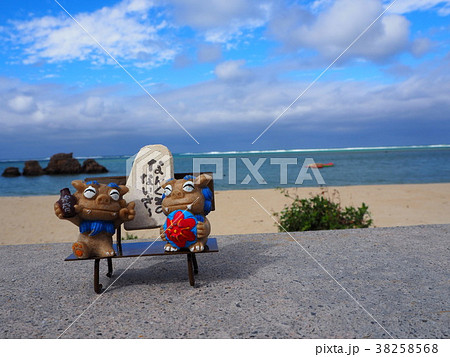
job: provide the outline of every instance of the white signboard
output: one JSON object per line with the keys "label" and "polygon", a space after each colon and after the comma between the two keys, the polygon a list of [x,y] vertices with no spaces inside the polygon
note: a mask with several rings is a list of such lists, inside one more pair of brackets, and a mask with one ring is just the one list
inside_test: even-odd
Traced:
{"label": "white signboard", "polygon": [[174,177],[173,158],[168,148],[162,145],[150,145],[142,148],[134,158],[128,160],[133,161],[131,171],[129,172],[126,184],[130,190],[124,197],[127,202],[135,201],[136,215],[133,221],[125,222],[124,226],[126,230],[155,228],[163,225],[166,219],[162,209],[162,196],[164,191],[161,185],[164,181]]}

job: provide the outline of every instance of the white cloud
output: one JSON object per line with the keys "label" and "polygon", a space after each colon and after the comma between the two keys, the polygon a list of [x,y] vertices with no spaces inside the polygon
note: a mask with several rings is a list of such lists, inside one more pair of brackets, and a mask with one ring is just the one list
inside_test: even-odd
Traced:
{"label": "white cloud", "polygon": [[[146,95],[125,96],[111,89],[96,89],[74,94],[63,87],[50,86],[41,84],[31,85],[0,78],[0,123],[4,130],[2,135],[8,134],[20,141],[24,130],[41,135],[43,140],[62,131],[70,132],[70,136],[86,142],[101,137],[106,139],[114,134],[130,140],[135,136],[154,135],[169,136],[173,138],[186,137],[185,133]],[[382,121],[408,120],[421,122],[447,120],[445,116],[450,110],[447,94],[450,90],[449,63],[437,67],[435,63],[427,63],[414,74],[410,70],[406,79],[392,84],[375,84],[364,81],[346,81],[322,82],[313,87],[277,122],[276,127],[292,131],[300,131],[307,127],[320,132],[324,127],[329,133],[338,127],[357,131],[359,123],[367,123],[375,126]],[[252,140],[295,99],[309,83],[303,82],[262,80],[250,75],[236,85],[236,81],[245,71],[245,61],[230,61],[219,64],[216,68],[218,79],[158,94],[156,98],[193,136],[198,137],[206,132],[219,138],[222,143],[225,139],[221,133],[234,131],[237,136],[250,135],[246,140]],[[253,132],[249,133],[247,128],[252,128]]]}
{"label": "white cloud", "polygon": [[243,24],[253,22],[264,17],[263,6],[255,2],[244,0],[211,0],[207,1],[199,0],[169,0],[174,6],[174,13],[176,20],[179,24],[185,25],[204,30],[215,28],[226,27],[235,21],[241,22]]}
{"label": "white cloud", "polygon": [[316,13],[319,12],[328,7],[332,4],[334,0],[314,0],[309,6],[312,12]]}
{"label": "white cloud", "polygon": [[411,52],[417,57],[419,57],[423,55],[429,51],[432,45],[431,41],[427,38],[418,38],[412,42],[411,48]]}
{"label": "white cloud", "polygon": [[154,5],[154,1],[144,0],[129,0],[122,2],[120,6],[121,6],[123,10],[131,12],[141,12],[145,13],[147,11]]}
{"label": "white cloud", "polygon": [[[177,48],[166,39],[160,36],[159,32],[167,26],[166,22],[148,18],[147,14],[152,5],[152,1],[140,0],[125,0],[113,6],[102,8],[93,12],[73,14],[74,18],[114,57],[120,60],[132,61],[141,66],[155,66],[173,59],[177,52]],[[24,63],[29,64],[44,60],[50,62],[57,62],[75,60],[87,60],[97,63],[104,63],[110,60],[100,47],[73,20],[64,13],[59,17],[48,16],[15,23],[17,34],[14,41],[26,46]],[[66,9],[70,12],[70,6]]]}
{"label": "white cloud", "polygon": [[207,44],[203,44],[199,46],[197,56],[199,61],[202,62],[214,62],[218,60],[222,57],[222,51],[220,46],[218,45]]}
{"label": "white cloud", "polygon": [[245,60],[232,60],[226,61],[221,63],[217,65],[214,72],[219,79],[224,80],[239,80],[247,78],[250,74],[248,70],[242,67],[245,65]]}
{"label": "white cloud", "polygon": [[176,24],[180,26],[188,26],[200,32],[206,41],[213,43],[220,43],[224,44],[237,39],[246,33],[266,24],[270,11],[270,7],[267,2],[259,2],[244,0],[211,0],[207,1],[199,0],[169,0],[168,2],[172,4]]}
{"label": "white cloud", "polygon": [[[270,33],[283,42],[288,50],[292,51],[304,48],[316,50],[327,58],[331,59],[336,57],[372,23],[384,11],[380,0],[337,0],[332,4],[319,13],[315,14],[303,8],[295,7],[278,9],[277,14],[270,23]],[[385,15],[378,21],[347,51],[346,56],[359,57],[377,61],[391,57],[407,49],[409,45],[409,23],[403,16],[392,14]]]}
{"label": "white cloud", "polygon": [[[407,13],[418,10],[419,11],[423,11],[432,9],[437,10],[438,14],[442,16],[446,16],[450,14],[450,0],[397,0],[395,4],[390,8],[389,12],[402,14]],[[393,1],[385,1],[385,3],[389,3]]]}
{"label": "white cloud", "polygon": [[28,95],[18,95],[8,100],[8,106],[15,112],[21,114],[28,114],[36,110],[36,105],[34,101],[33,97],[32,97]]}
{"label": "white cloud", "polygon": [[[381,13],[388,2],[384,0],[317,0],[303,3],[304,7],[289,2],[236,0],[166,0],[160,3],[147,0],[123,0],[117,4],[88,13],[74,13],[74,17],[116,58],[125,64],[130,63],[138,67],[150,68],[166,63],[176,61],[176,65],[183,66],[183,53],[189,53],[188,45],[176,36],[184,31],[182,27],[187,26],[194,30],[197,43],[199,38],[205,43],[198,43],[197,59],[201,62],[217,62],[221,57],[221,47],[226,49],[237,48],[239,44],[252,40],[259,30],[269,27],[265,34],[281,42],[285,50],[293,53],[306,49],[316,51],[328,60],[335,58]],[[57,63],[64,61],[85,60],[99,65],[113,62],[83,30],[61,10],[61,16],[45,16],[15,23],[16,35],[14,39],[17,44],[25,46],[23,62],[29,64],[46,62]],[[427,48],[426,40],[410,41],[410,23],[400,14],[416,10],[436,9],[442,13],[449,7],[450,1],[426,0],[398,0],[391,11],[387,13],[347,52],[345,58],[361,58],[376,61],[383,61],[405,51],[411,51],[414,55],[423,54]]]}
{"label": "white cloud", "polygon": [[99,97],[95,96],[91,96],[87,98],[81,111],[83,114],[89,117],[101,117],[104,111],[104,104],[103,100]]}

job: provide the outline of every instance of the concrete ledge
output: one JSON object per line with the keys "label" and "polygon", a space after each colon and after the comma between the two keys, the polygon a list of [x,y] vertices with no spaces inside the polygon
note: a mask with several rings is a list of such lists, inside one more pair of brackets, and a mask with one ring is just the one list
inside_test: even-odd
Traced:
{"label": "concrete ledge", "polygon": [[[297,243],[286,234],[266,234],[217,236],[220,253],[198,255],[199,272],[196,289],[188,286],[185,256],[140,258],[101,297],[93,292],[93,261],[64,262],[64,258],[71,253],[70,244],[0,246],[0,308],[0,338],[56,338],[65,331],[63,338],[304,338],[389,338],[448,338],[450,321],[448,301],[450,248],[450,225],[432,225],[427,226],[293,233]],[[114,260],[115,273],[112,279],[106,277],[106,262],[102,261],[100,282],[106,287],[135,260],[131,258]],[[83,315],[66,331],[69,326],[84,310]]]}

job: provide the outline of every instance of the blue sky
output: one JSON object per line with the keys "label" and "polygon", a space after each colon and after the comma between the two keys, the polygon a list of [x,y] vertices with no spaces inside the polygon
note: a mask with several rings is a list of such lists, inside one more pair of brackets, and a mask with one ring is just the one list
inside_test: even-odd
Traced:
{"label": "blue sky", "polygon": [[[397,0],[361,38],[352,46],[261,136],[262,132],[384,11],[391,1],[375,0],[258,1],[224,0],[104,0],[100,1],[60,0],[61,7],[53,0],[0,2],[0,146],[0,159],[47,157],[57,152],[72,152],[76,155],[134,154],[141,146],[159,143],[166,145],[174,152],[188,152],[407,145],[450,144],[450,1],[428,0]],[[128,75],[111,57],[127,70]],[[110,53],[111,58],[98,44]],[[62,7],[79,23],[75,22]]]}

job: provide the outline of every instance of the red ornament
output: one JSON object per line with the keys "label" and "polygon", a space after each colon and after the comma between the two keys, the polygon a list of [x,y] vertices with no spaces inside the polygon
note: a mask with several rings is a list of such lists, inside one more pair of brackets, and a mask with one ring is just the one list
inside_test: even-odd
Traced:
{"label": "red ornament", "polygon": [[166,223],[166,227],[165,231],[167,239],[172,243],[174,243],[178,248],[182,248],[186,247],[186,242],[192,242],[188,246],[195,242],[197,237],[192,230],[196,227],[197,223],[194,218],[186,218],[183,211],[179,210],[173,215],[172,219],[168,217]]}

